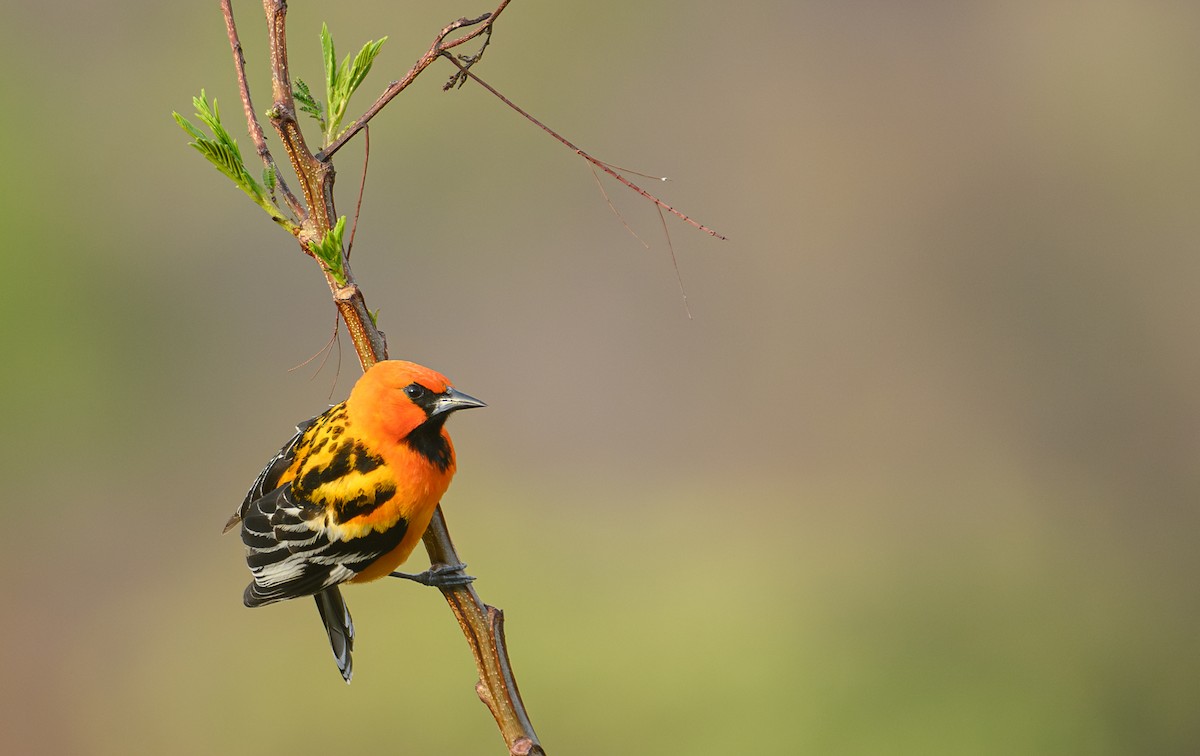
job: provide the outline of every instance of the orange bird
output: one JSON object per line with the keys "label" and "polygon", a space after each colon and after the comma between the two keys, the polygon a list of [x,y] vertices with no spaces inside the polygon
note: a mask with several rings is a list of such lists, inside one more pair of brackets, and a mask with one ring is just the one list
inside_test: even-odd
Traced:
{"label": "orange bird", "polygon": [[365,582],[392,574],[432,585],[460,584],[472,579],[462,573],[462,565],[437,565],[422,575],[395,573],[421,539],[457,468],[454,448],[444,425],[451,412],[486,404],[453,388],[442,374],[408,361],[377,362],[358,380],[347,400],[297,427],[297,431],[260,474],[225,527],[225,533],[239,525],[253,579],[244,592],[245,606],[256,607],[302,596],[314,596],[342,676],[348,683],[352,675],[353,622],[338,587],[343,582]]}

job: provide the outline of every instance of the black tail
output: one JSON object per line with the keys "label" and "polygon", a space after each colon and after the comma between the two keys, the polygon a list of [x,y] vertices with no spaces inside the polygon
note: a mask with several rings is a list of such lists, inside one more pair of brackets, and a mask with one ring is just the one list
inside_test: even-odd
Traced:
{"label": "black tail", "polygon": [[353,621],[338,587],[334,585],[314,595],[318,610],[328,635],[337,666],[346,682],[350,682],[352,675],[352,656],[354,633]]}

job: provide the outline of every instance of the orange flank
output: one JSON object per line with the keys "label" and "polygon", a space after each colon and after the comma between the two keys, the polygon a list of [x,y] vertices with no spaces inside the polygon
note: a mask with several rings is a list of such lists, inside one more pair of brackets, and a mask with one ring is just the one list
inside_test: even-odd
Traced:
{"label": "orange flank", "polygon": [[457,468],[454,449],[444,425],[450,413],[485,404],[453,388],[444,376],[424,367],[405,361],[382,361],[373,366],[357,381],[348,399],[303,424],[259,475],[239,508],[225,526],[226,532],[239,524],[253,580],[244,591],[244,604],[254,607],[307,595],[315,598],[342,675],[348,683],[352,674],[353,624],[338,587],[343,582],[365,582],[389,575],[406,560],[422,537]]}

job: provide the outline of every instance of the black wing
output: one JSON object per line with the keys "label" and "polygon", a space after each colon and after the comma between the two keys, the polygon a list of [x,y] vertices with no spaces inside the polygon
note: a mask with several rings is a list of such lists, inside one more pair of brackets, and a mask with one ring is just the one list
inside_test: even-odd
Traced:
{"label": "black wing", "polygon": [[298,424],[294,435],[267,464],[255,480],[238,509],[225,524],[223,532],[227,532],[237,525],[244,518],[251,503],[279,486],[279,480],[295,459],[296,449],[306,434],[327,412]]}
{"label": "black wing", "polygon": [[264,496],[251,502],[242,520],[242,538],[247,547],[247,562],[254,578],[243,593],[246,606],[258,606],[300,596],[316,594],[327,588],[349,580],[381,556],[395,549],[403,538],[407,528],[404,520],[383,531],[370,531],[358,537],[344,538],[341,528],[330,521],[326,508],[297,496],[292,484],[288,482]]}

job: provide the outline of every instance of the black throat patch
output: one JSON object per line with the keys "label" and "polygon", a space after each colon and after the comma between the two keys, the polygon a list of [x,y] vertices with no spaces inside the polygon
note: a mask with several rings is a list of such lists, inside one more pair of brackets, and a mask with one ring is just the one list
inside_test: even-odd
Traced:
{"label": "black throat patch", "polygon": [[415,429],[404,439],[404,443],[431,462],[443,472],[449,469],[451,462],[451,449],[449,443],[442,432],[448,414],[440,414],[432,417]]}

